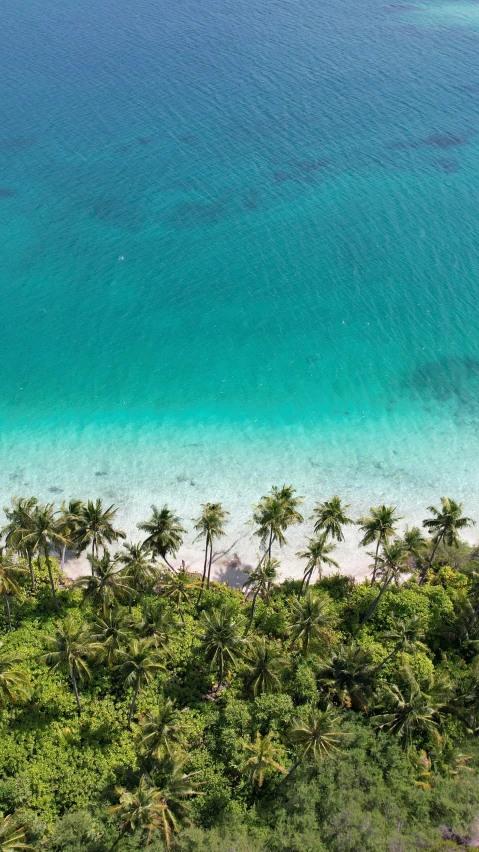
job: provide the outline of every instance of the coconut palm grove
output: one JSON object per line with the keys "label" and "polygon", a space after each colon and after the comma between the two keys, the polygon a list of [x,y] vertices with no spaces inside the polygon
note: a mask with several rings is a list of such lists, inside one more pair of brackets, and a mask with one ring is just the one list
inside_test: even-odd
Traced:
{"label": "coconut palm grove", "polygon": [[[423,526],[399,530],[400,512],[392,505],[373,506],[366,517],[354,518],[339,496],[317,503],[312,519],[302,517],[302,499],[292,486],[273,487],[251,511],[251,529],[258,541],[258,557],[241,590],[214,581],[212,567],[220,540],[227,534],[229,513],[221,503],[204,503],[195,519],[182,519],[172,507],[151,506],[151,516],[138,523],[138,540],[128,542],[116,523],[116,508],[96,501],[43,505],[34,497],[14,498],[5,513],[0,560],[1,621],[0,672],[0,851],[31,849],[53,852],[122,852],[139,849],[232,852],[396,852],[475,848],[479,813],[479,551],[461,540],[461,532],[473,524],[460,503],[445,497],[425,510]],[[340,572],[334,549],[354,523],[372,564],[367,579],[360,582]],[[296,557],[304,569],[302,579],[279,581],[282,549],[291,527],[307,521],[312,534]],[[190,572],[181,555],[186,530],[194,530],[204,550],[203,574]],[[64,571],[68,555],[85,552],[85,575],[71,582]]]}

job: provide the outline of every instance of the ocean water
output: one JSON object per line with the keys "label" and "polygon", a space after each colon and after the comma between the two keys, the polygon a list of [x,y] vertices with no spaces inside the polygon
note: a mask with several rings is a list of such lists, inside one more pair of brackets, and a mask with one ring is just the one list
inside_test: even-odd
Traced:
{"label": "ocean water", "polygon": [[292,482],[308,497],[306,508],[338,491],[358,514],[382,500],[395,503],[407,521],[422,519],[426,507],[444,493],[464,501],[469,514],[479,516],[479,65],[479,2],[388,3],[383,0],[190,0],[3,0],[0,9],[0,222],[2,313],[0,372],[0,497],[34,493],[50,501],[99,495],[120,505],[120,519],[130,534],[153,502],[169,501],[188,522],[205,500],[222,499],[232,514],[227,548],[250,556],[255,547],[244,524],[254,503],[273,483]]}

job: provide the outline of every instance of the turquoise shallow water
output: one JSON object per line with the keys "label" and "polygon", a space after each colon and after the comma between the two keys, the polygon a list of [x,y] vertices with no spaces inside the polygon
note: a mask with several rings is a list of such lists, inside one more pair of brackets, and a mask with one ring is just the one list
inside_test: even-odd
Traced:
{"label": "turquoise shallow water", "polygon": [[478,405],[479,117],[479,4],[471,3],[388,4],[380,0],[341,0],[333,5],[315,1],[141,0],[4,0],[1,7],[0,237],[2,257],[2,322],[0,370],[2,497],[32,491],[51,499],[98,493],[120,502],[124,519],[143,514],[150,500],[170,499],[187,518],[202,500],[221,497],[242,523],[250,505],[274,481],[290,480],[311,497],[325,497],[338,488],[359,512],[381,498],[397,502],[411,520],[442,493],[449,492],[479,514]]}

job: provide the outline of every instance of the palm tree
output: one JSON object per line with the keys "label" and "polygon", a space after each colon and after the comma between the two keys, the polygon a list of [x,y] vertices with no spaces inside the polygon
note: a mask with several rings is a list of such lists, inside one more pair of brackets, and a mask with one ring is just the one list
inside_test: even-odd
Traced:
{"label": "palm tree", "polygon": [[304,498],[297,495],[292,485],[284,485],[280,488],[273,485],[270,494],[263,496],[258,504],[253,507],[254,511],[252,523],[257,526],[253,534],[260,538],[261,545],[264,551],[264,559],[272,559],[272,546],[276,542],[282,547],[286,542],[285,533],[289,526],[300,523],[304,520],[299,510]]}
{"label": "palm tree", "polygon": [[298,749],[298,758],[289,771],[288,776],[292,775],[302,761],[317,762],[322,759],[332,757],[334,751],[338,751],[338,745],[340,737],[345,735],[340,731],[340,715],[329,705],[324,711],[311,706],[307,708],[305,714],[294,720],[287,739]]}
{"label": "palm tree", "polygon": [[33,850],[33,848],[24,842],[26,838],[26,833],[25,828],[17,823],[12,815],[8,815],[0,819],[0,852],[14,852],[14,850]]}
{"label": "palm tree", "polygon": [[128,831],[147,830],[148,834],[147,844],[150,842],[152,832],[158,827],[159,819],[159,801],[160,791],[150,784],[146,776],[142,774],[137,788],[131,793],[124,788],[117,788],[116,793],[119,798],[119,804],[109,808],[109,813],[118,813],[121,819],[120,830],[122,834]]}
{"label": "palm tree", "polygon": [[279,566],[279,561],[275,559],[266,559],[260,561],[256,568],[248,571],[248,577],[243,586],[243,590],[253,593],[250,617],[243,636],[247,635],[253,623],[256,603],[258,596],[267,599],[271,588],[277,577],[277,569]]}
{"label": "palm tree", "polygon": [[224,510],[221,503],[207,503],[201,505],[202,511],[199,517],[194,520],[194,526],[198,533],[197,539],[205,537],[205,553],[204,564],[200,594],[198,600],[198,605],[202,595],[207,569],[207,589],[210,585],[210,579],[213,554],[213,540],[219,538],[226,534],[224,528],[226,521],[226,516],[231,513]]}
{"label": "palm tree", "polygon": [[171,848],[172,834],[178,831],[180,818],[184,818],[188,811],[188,799],[197,794],[191,783],[192,774],[185,774],[181,763],[176,761],[169,768],[168,784],[161,788],[154,786],[146,775],[141,776],[137,787],[132,793],[123,788],[116,789],[116,793],[119,798],[119,804],[110,808],[109,813],[118,813],[121,819],[120,832],[133,831],[140,829],[147,830],[147,845],[150,841],[152,833],[155,829],[160,831],[167,850]]}
{"label": "palm tree", "polygon": [[376,550],[375,563],[375,572],[381,574],[383,581],[379,593],[368,608],[359,626],[359,630],[363,627],[366,622],[372,617],[384,594],[393,580],[398,581],[400,574],[408,567],[404,564],[405,554],[403,544],[401,540],[396,540],[392,543],[383,545],[382,555],[379,557]]}
{"label": "palm tree", "polygon": [[325,501],[321,503],[317,503],[313,511],[311,518],[315,520],[314,532],[317,534],[323,531],[329,536],[339,542],[344,541],[343,526],[355,523],[352,519],[348,517],[346,513],[350,505],[343,505],[339,496],[335,494],[329,501]]}
{"label": "palm tree", "polygon": [[419,651],[427,652],[428,648],[422,640],[424,639],[424,625],[423,620],[420,616],[414,615],[405,620],[399,619],[394,619],[394,624],[392,629],[383,634],[382,640],[393,642],[393,649],[376,668],[376,673],[382,670],[384,666],[400,652],[411,654],[415,654]]}
{"label": "palm tree", "polygon": [[200,638],[200,648],[210,666],[211,670],[217,672],[219,685],[223,684],[225,670],[235,667],[246,646],[246,641],[241,635],[238,623],[229,610],[221,609],[216,609],[211,613],[201,612],[199,621],[202,628],[202,634]]}
{"label": "palm tree", "polygon": [[328,644],[331,639],[331,632],[336,620],[335,616],[331,613],[328,597],[313,595],[310,590],[302,601],[293,598],[292,605],[291,624],[290,628],[293,642],[301,640],[303,652],[305,655],[312,643],[321,645]]}
{"label": "palm tree", "polygon": [[111,559],[109,551],[105,549],[102,556],[98,557],[88,554],[88,558],[92,571],[91,575],[82,576],[74,583],[75,587],[85,589],[84,601],[91,600],[95,607],[100,607],[105,615],[109,609],[123,599],[131,601],[134,591],[129,583],[130,577],[118,569],[116,561]]}
{"label": "palm tree", "polygon": [[327,690],[330,697],[347,707],[364,710],[372,693],[372,680],[374,672],[374,668],[371,663],[370,651],[366,648],[359,646],[354,642],[349,645],[341,645],[338,649],[333,651],[329,658],[320,665],[319,674],[319,680]]}
{"label": "palm tree", "polygon": [[146,752],[158,760],[164,752],[171,758],[175,747],[183,741],[187,727],[183,720],[182,715],[175,706],[173,701],[169,698],[165,700],[160,700],[156,709],[150,712],[141,723],[141,743]]}
{"label": "palm tree", "polygon": [[317,568],[319,579],[321,579],[322,570],[322,566],[333,566],[339,569],[338,563],[328,555],[334,550],[336,545],[327,541],[328,534],[326,531],[315,538],[308,539],[308,547],[303,551],[297,553],[296,555],[307,560],[299,595],[300,598],[305,584],[305,592],[307,592],[313,571]]}
{"label": "palm tree", "polygon": [[406,527],[402,540],[404,551],[408,559],[408,568],[410,569],[421,564],[425,550],[427,546],[427,541],[423,536],[419,528],[414,526],[410,529]]}
{"label": "palm tree", "polygon": [[423,525],[432,535],[433,548],[428,563],[423,569],[420,580],[422,584],[425,579],[427,570],[432,564],[438,547],[442,543],[450,547],[458,547],[459,543],[459,531],[465,528],[472,526],[475,522],[471,519],[462,515],[462,511],[463,503],[458,503],[450,498],[441,497],[441,510],[433,506],[428,507],[428,511],[432,513],[433,517],[424,520]]}
{"label": "palm tree", "polygon": [[372,583],[374,584],[376,576],[380,546],[388,543],[389,538],[394,534],[396,525],[402,518],[395,516],[396,507],[383,505],[376,507],[371,507],[370,512],[370,516],[359,519],[360,531],[364,534],[360,544],[363,546],[367,546],[375,541],[376,547]]}
{"label": "palm tree", "polygon": [[174,570],[168,559],[169,554],[172,558],[176,558],[177,553],[181,546],[183,541],[183,536],[187,531],[182,527],[180,518],[165,504],[160,511],[154,504],[151,507],[152,514],[150,519],[137,525],[141,531],[148,533],[148,535],[144,542],[145,546],[151,550],[155,557],[161,558],[170,569]]}
{"label": "palm tree", "polygon": [[250,665],[247,674],[247,680],[251,687],[254,696],[263,693],[267,693],[279,691],[281,687],[281,674],[284,670],[287,664],[287,660],[278,647],[267,641],[263,636],[256,639],[250,650],[247,659]]}
{"label": "palm tree", "polygon": [[177,574],[165,574],[162,578],[160,583],[159,592],[163,597],[174,602],[178,610],[182,624],[185,624],[183,608],[183,603],[190,603],[192,593],[201,588],[199,578],[187,571],[183,561],[182,566]]}
{"label": "palm tree", "polygon": [[47,637],[48,652],[41,657],[42,662],[46,663],[52,672],[59,671],[66,671],[71,681],[79,715],[83,712],[79,695],[78,682],[84,679],[90,679],[91,673],[87,661],[102,650],[100,643],[96,642],[85,625],[78,625],[72,615],[68,614],[63,623],[58,623],[56,633],[52,636]]}
{"label": "palm tree", "polygon": [[277,748],[274,743],[274,734],[272,733],[263,736],[258,731],[252,743],[242,740],[240,741],[245,751],[251,755],[246,761],[245,765],[249,774],[251,784],[256,784],[260,789],[263,785],[267,770],[274,770],[286,775],[286,769],[277,761]]}
{"label": "palm tree", "polygon": [[143,614],[140,622],[135,622],[135,628],[139,636],[145,638],[151,638],[156,648],[164,649],[169,645],[172,638],[177,635],[178,627],[178,623],[174,621],[172,614],[167,610],[148,601],[143,608]]}
{"label": "palm tree", "polygon": [[97,615],[92,625],[92,641],[100,645],[108,666],[111,667],[116,660],[119,650],[128,644],[132,636],[132,624],[126,611],[122,607],[116,606],[108,609],[104,614]]}
{"label": "palm tree", "polygon": [[142,686],[149,684],[158,671],[166,671],[165,667],[160,660],[160,656],[151,638],[133,638],[126,650],[119,650],[118,656],[120,671],[125,680],[125,684],[134,688],[128,716],[128,728],[131,729],[131,724],[137,700]]}
{"label": "palm tree", "polygon": [[443,701],[433,691],[428,694],[422,690],[409,669],[404,669],[404,682],[402,686],[395,683],[385,685],[381,695],[378,708],[381,712],[373,716],[372,722],[381,729],[397,736],[405,750],[411,750],[416,735],[431,737],[437,742],[440,738],[439,726],[441,719],[440,711],[443,705]]}
{"label": "palm tree", "polygon": [[159,792],[158,801],[158,826],[167,850],[171,848],[172,834],[178,832],[180,819],[189,823],[188,816],[190,808],[189,800],[194,796],[198,795],[196,784],[193,780],[200,772],[184,773],[184,761],[174,756],[163,761],[163,765],[158,766],[158,775],[162,782]]}
{"label": "palm tree", "polygon": [[38,554],[38,562],[40,568],[40,557],[44,557],[47,567],[55,609],[58,611],[58,604],[50,554],[52,548],[59,548],[69,544],[63,533],[63,525],[58,513],[54,508],[54,503],[43,505],[37,505],[31,517],[32,521],[31,527],[26,529],[22,537],[23,545],[27,548],[31,548],[32,552]]}
{"label": "palm tree", "polygon": [[[60,523],[60,530],[69,543],[73,543],[77,535],[80,518],[84,508],[84,502],[78,499],[71,499],[67,505],[64,501],[61,506]],[[61,568],[63,571],[67,546],[66,544],[59,549]]]}
{"label": "palm tree", "polygon": [[105,550],[107,544],[111,544],[121,538],[125,538],[125,532],[114,529],[112,522],[118,510],[113,504],[105,508],[101,499],[97,498],[95,502],[89,500],[86,504],[82,504],[75,522],[75,543],[79,552],[83,552],[91,543],[91,557],[98,557],[100,545]]}
{"label": "palm tree", "polygon": [[[124,550],[117,556],[117,561],[124,566],[122,573],[126,582],[131,587],[132,591],[143,592],[154,582],[157,573],[151,564],[149,557],[150,549],[143,543],[123,543]],[[132,598],[133,594],[129,598],[129,607],[131,611]]]}
{"label": "palm tree", "polygon": [[2,650],[2,643],[0,643],[0,707],[5,708],[9,703],[13,704],[28,700],[30,696],[30,691],[28,674],[21,666],[23,659],[18,653],[13,653]]}
{"label": "palm tree", "polygon": [[7,547],[15,551],[27,559],[29,568],[32,590],[35,588],[35,576],[33,566],[34,548],[31,543],[25,543],[25,534],[33,529],[33,516],[38,505],[38,501],[36,497],[25,498],[22,497],[18,498],[13,498],[11,508],[4,508],[4,512],[9,523],[1,530],[1,535],[5,536],[5,540]]}
{"label": "palm tree", "polygon": [[17,582],[17,576],[27,571],[22,566],[15,564],[9,556],[4,552],[4,548],[0,547],[0,594],[3,598],[7,620],[8,628],[11,633],[12,627],[10,604],[10,597],[13,596],[17,598],[21,595],[21,590]]}

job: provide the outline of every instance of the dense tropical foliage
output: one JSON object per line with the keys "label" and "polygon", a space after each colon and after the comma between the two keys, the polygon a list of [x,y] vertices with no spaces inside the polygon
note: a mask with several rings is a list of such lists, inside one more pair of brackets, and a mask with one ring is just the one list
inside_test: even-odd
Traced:
{"label": "dense tropical foliage", "polygon": [[[191,528],[204,546],[202,575],[191,573],[179,559],[188,523],[167,506],[153,507],[151,517],[137,525],[145,540],[127,543],[115,523],[116,509],[96,501],[43,505],[35,498],[16,498],[5,512],[0,561],[0,850],[33,849],[48,852],[125,852],[136,849],[229,852],[437,852],[468,847],[479,813],[479,552],[461,541],[460,532],[472,524],[459,503],[447,498],[429,509],[423,525],[399,533],[399,516],[394,506],[373,506],[367,516],[355,520],[337,495],[316,504],[298,559],[303,579],[279,581],[281,552],[291,526],[306,523],[300,511],[303,501],[291,486],[275,487],[252,508],[252,532],[260,546],[257,563],[250,567],[242,592],[213,581],[214,545],[227,534],[228,513],[221,503],[204,503]],[[361,583],[341,574],[332,555],[345,527],[358,524],[363,546],[372,545],[371,577]],[[87,574],[73,583],[62,570],[69,553],[87,551]]]}

